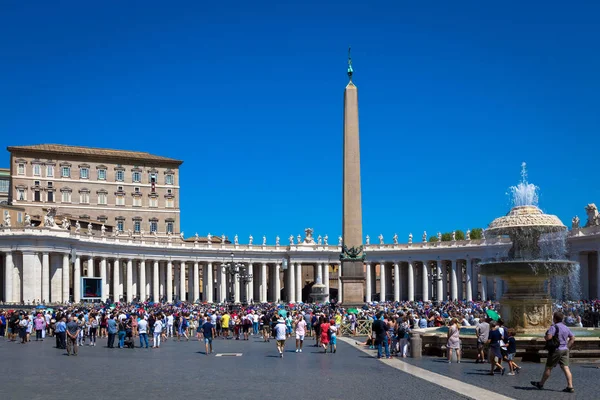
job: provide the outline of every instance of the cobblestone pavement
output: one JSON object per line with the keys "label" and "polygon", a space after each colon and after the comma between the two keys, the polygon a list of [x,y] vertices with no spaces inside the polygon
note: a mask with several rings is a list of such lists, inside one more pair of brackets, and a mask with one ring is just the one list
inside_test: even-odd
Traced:
{"label": "cobblestone pavement", "polygon": [[[554,369],[550,378],[546,384],[544,390],[539,390],[530,385],[530,381],[540,379],[544,369],[544,364],[536,363],[518,363],[522,368],[521,373],[514,376],[502,375],[489,376],[489,364],[475,364],[473,360],[464,360],[459,364],[455,362],[449,365],[446,359],[437,357],[424,357],[420,359],[393,359],[390,365],[404,362],[450,378],[498,393],[512,398],[532,400],[541,399],[546,400],[553,399],[600,399],[600,369],[596,368],[600,363],[571,363],[571,369],[574,379],[575,394],[563,393],[562,391],[566,386],[566,381],[562,372],[559,367]],[[376,355],[376,351],[369,351],[374,355]]]}
{"label": "cobblestone pavement", "polygon": [[283,360],[278,357],[274,341],[265,344],[259,338],[243,341],[214,339],[214,353],[242,353],[242,357],[219,357],[204,355],[204,343],[193,340],[179,343],[170,340],[157,349],[106,349],[106,339],[98,339],[98,347],[80,346],[78,357],[67,357],[64,350],[54,349],[54,338],[22,345],[6,342],[3,337],[0,341],[0,399],[17,400],[98,398],[103,399],[141,398],[145,400],[197,398],[214,399],[232,398],[239,399],[282,399],[289,400],[314,398],[323,399],[364,399],[394,397],[429,400],[439,398],[446,400],[467,398],[391,368],[345,343],[340,343],[336,354],[323,354],[313,347],[314,341],[308,340],[303,353],[294,353],[294,341],[288,340]]}

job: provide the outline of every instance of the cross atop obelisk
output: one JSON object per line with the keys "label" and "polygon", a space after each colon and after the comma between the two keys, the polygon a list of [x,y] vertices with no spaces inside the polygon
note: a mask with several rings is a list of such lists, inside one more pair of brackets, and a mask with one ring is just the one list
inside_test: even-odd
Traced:
{"label": "cross atop obelisk", "polygon": [[364,260],[365,256],[362,244],[362,218],[361,195],[360,158],[358,111],[358,97],[357,88],[352,81],[353,71],[350,48],[348,54],[348,72],[349,82],[345,88],[344,97],[343,184],[343,240],[342,253],[340,257],[342,263],[341,272],[342,287],[341,296],[345,305],[358,305],[364,303]]}

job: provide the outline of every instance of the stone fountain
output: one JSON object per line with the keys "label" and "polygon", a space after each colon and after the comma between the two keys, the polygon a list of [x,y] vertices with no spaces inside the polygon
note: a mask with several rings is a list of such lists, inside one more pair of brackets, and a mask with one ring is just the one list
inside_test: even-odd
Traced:
{"label": "stone fountain", "polygon": [[507,282],[507,291],[500,300],[501,306],[501,314],[507,325],[514,328],[520,333],[532,333],[546,329],[552,322],[552,300],[547,289],[546,282],[554,276],[565,276],[575,270],[576,263],[566,259],[566,227],[557,216],[545,214],[537,207],[538,198],[536,186],[527,182],[526,165],[522,163],[522,181],[517,186],[511,187],[513,207],[507,215],[494,220],[485,231],[487,236],[502,236],[511,238],[512,246],[507,257],[500,261],[481,263],[481,275],[494,276]]}

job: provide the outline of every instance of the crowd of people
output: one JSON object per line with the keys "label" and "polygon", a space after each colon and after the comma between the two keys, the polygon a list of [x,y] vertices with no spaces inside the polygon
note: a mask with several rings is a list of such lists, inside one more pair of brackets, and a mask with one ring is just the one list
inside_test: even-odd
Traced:
{"label": "crowd of people", "polygon": [[[504,376],[507,364],[509,375],[517,375],[522,368],[515,363],[516,346],[515,330],[505,326],[498,313],[500,305],[491,301],[481,302],[391,302],[366,304],[359,308],[348,308],[335,304],[251,304],[245,305],[215,304],[107,303],[69,304],[56,308],[46,308],[41,305],[32,310],[19,309],[0,311],[0,336],[6,336],[8,340],[25,344],[53,336],[57,349],[66,349],[68,355],[78,355],[78,346],[96,346],[97,338],[107,338],[107,348],[132,348],[136,347],[159,349],[166,340],[187,341],[193,338],[204,342],[206,355],[213,353],[213,339],[234,340],[248,340],[253,334],[267,342],[275,338],[279,355],[283,358],[286,339],[295,338],[295,353],[302,353],[305,339],[311,337],[315,340],[314,346],[333,354],[337,352],[337,337],[344,330],[349,335],[357,335],[357,322],[363,320],[371,321],[367,341],[362,343],[377,351],[377,358],[408,357],[410,332],[414,329],[447,326],[447,360],[461,363],[461,328],[474,327],[478,345],[476,363],[489,363],[491,376],[498,372]],[[556,356],[549,357],[546,372],[541,381],[531,383],[541,389],[554,366],[561,365],[568,382],[567,391],[573,391],[568,364],[568,350],[575,338],[568,327],[597,327],[600,321],[600,301],[555,303],[555,323],[546,335],[546,340],[557,339]]]}

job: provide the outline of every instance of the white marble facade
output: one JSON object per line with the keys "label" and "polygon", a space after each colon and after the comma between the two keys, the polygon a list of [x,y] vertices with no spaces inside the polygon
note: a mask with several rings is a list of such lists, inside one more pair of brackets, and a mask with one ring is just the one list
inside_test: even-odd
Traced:
{"label": "white marble facade", "polygon": [[[213,302],[235,301],[272,302],[300,302],[309,300],[310,285],[320,276],[332,299],[343,300],[343,294],[339,291],[340,247],[326,242],[308,240],[284,246],[262,244],[258,245],[195,243],[172,239],[165,240],[153,237],[92,236],[51,228],[13,228],[0,228],[0,300],[10,303],[30,303],[42,301],[48,303],[78,302],[82,299],[81,276],[102,278],[102,299],[130,301],[134,299],[202,301]],[[436,243],[372,244],[366,247],[365,282],[366,301],[380,301],[461,299],[465,300],[498,299],[504,290],[503,281],[478,275],[478,264],[483,261],[503,258],[509,247],[508,241],[484,239]],[[579,261],[583,298],[600,298],[600,226],[572,230],[569,237],[570,259]],[[234,263],[242,267],[243,276],[227,274],[223,267],[232,261],[232,253]]]}

